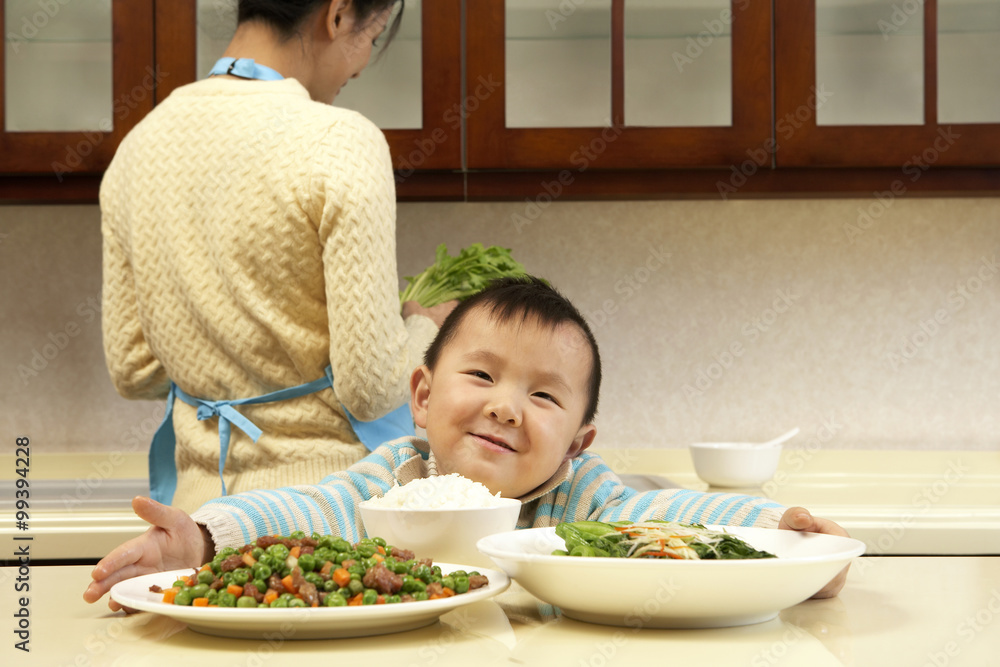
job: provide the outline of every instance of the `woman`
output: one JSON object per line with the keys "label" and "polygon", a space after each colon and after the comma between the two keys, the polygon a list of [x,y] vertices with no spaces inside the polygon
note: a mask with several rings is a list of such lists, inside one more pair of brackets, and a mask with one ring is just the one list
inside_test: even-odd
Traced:
{"label": "woman", "polygon": [[[395,254],[395,192],[387,143],[378,128],[355,112],[329,106],[341,88],[367,66],[375,38],[398,27],[398,21],[387,27],[395,0],[240,0],[237,32],[210,77],[176,90],[126,136],[104,177],[100,195],[104,244],[103,327],[107,364],[116,389],[126,398],[168,398],[166,419],[150,451],[152,497],[190,511],[222,493],[311,482],[350,465],[367,453],[347,418],[372,421],[407,403],[409,375],[453,303],[430,311],[408,302],[400,315]],[[251,404],[217,402],[249,400]]]}

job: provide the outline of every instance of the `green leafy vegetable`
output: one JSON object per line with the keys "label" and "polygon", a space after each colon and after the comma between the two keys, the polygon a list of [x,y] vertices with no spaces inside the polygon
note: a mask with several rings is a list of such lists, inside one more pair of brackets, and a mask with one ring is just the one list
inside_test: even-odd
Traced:
{"label": "green leafy vegetable", "polygon": [[434,264],[416,276],[404,277],[409,283],[400,295],[401,302],[416,301],[423,307],[430,307],[454,299],[462,300],[482,290],[491,281],[498,278],[526,275],[524,267],[511,256],[510,249],[493,246],[486,248],[479,242],[462,249],[455,258],[449,255],[445,244],[438,245]]}
{"label": "green leafy vegetable", "polygon": [[555,533],[565,541],[566,549],[553,551],[554,555],[618,557],[623,558],[723,559],[741,559],[774,558],[773,554],[758,550],[735,536],[727,533],[711,531],[699,524],[686,524],[656,520],[639,522],[614,522],[608,523],[585,521],[561,523],[556,526]]}

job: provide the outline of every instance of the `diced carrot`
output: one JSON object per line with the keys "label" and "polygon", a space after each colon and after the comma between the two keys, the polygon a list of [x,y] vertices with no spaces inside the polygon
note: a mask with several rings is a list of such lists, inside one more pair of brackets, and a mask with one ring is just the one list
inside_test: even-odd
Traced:
{"label": "diced carrot", "polygon": [[376,599],[376,604],[387,604],[383,595],[378,595]]}
{"label": "diced carrot", "polygon": [[384,562],[385,558],[382,554],[374,554],[372,558],[373,558],[374,561],[379,562],[379,563]]}
{"label": "diced carrot", "polygon": [[436,593],[429,596],[428,599],[431,600],[441,599],[445,598],[445,595]]}
{"label": "diced carrot", "polygon": [[242,560],[244,564],[248,567],[252,567],[256,563],[256,559],[254,559],[252,555],[248,552],[244,552],[242,555]]}
{"label": "diced carrot", "polygon": [[295,558],[298,558],[301,552],[301,547],[299,546],[293,546],[290,550],[290,555]]}
{"label": "diced carrot", "polygon": [[210,563],[206,563],[200,568],[199,572],[200,572],[212,569]]}
{"label": "diced carrot", "polygon": [[341,567],[345,568],[345,569],[350,567],[356,563],[356,559],[346,559],[341,563]]}
{"label": "diced carrot", "polygon": [[195,577],[187,577],[185,580],[188,586],[191,587],[195,586],[198,583]]}
{"label": "diced carrot", "polygon": [[452,589],[448,587],[443,587],[443,589],[442,593],[443,597],[450,597],[455,595],[455,591]]}
{"label": "diced carrot", "polygon": [[332,575],[332,580],[341,588],[346,586],[350,583],[351,577],[350,572],[342,567],[335,570]]}
{"label": "diced carrot", "polygon": [[192,606],[203,607],[207,607],[209,604],[209,599],[206,597],[199,597],[192,600]]}
{"label": "diced carrot", "polygon": [[227,592],[232,594],[238,598],[238,597],[242,596],[243,590],[243,586],[236,584],[229,584],[226,589]]}
{"label": "diced carrot", "polygon": [[293,582],[292,575],[290,574],[281,579],[281,581],[286,590],[294,594],[297,592],[297,588]]}
{"label": "diced carrot", "polygon": [[279,597],[278,593],[270,588],[265,595],[263,599],[264,603],[270,604]]}
{"label": "diced carrot", "polygon": [[348,606],[362,606],[362,599],[363,597],[361,592],[352,597],[348,601]]}
{"label": "diced carrot", "polygon": [[324,575],[328,575],[334,567],[334,563],[331,561],[326,561],[320,570],[320,574]]}
{"label": "diced carrot", "polygon": [[386,552],[383,546],[377,546],[377,550],[379,554],[384,555],[382,556],[386,555]]}
{"label": "diced carrot", "polygon": [[164,590],[163,595],[163,602],[165,603],[172,604],[179,590],[178,588],[172,588]]}

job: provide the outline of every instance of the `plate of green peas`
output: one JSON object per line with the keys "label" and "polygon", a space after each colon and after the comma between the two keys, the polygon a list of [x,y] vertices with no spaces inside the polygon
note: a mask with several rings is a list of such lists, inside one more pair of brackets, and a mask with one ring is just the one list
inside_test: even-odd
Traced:
{"label": "plate of green peas", "polygon": [[265,536],[240,548],[226,547],[202,567],[151,574],[122,581],[112,587],[111,597],[125,607],[165,615],[187,624],[194,631],[217,636],[255,638],[278,633],[285,639],[357,637],[405,631],[428,625],[457,607],[493,597],[509,587],[510,581],[505,572],[447,563],[436,563],[376,537],[365,538],[353,544],[337,536],[305,535],[299,531],[288,536]]}

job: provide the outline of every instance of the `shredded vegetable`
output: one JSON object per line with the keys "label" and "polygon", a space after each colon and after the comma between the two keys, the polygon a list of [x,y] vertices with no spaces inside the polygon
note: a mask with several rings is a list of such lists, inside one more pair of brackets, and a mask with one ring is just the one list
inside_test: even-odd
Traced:
{"label": "shredded vegetable", "polygon": [[668,558],[682,560],[774,558],[773,554],[758,550],[735,536],[728,533],[709,530],[698,524],[686,524],[657,520],[638,522],[610,522],[584,521],[561,523],[556,526],[556,534],[564,540],[566,549],[553,551],[554,555],[613,557],[626,558]]}

